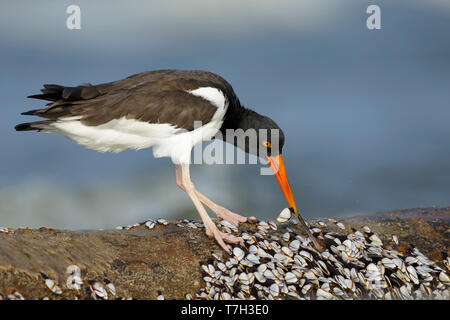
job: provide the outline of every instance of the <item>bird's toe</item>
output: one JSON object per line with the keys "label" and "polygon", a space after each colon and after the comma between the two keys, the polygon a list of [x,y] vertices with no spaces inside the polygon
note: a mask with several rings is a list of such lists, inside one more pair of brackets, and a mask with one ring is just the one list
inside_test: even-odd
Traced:
{"label": "bird's toe", "polygon": [[235,225],[236,226],[240,225],[239,224],[239,223],[243,223],[247,221],[247,218],[238,214],[234,213],[231,211],[225,208],[221,208],[215,211],[215,212],[218,217]]}

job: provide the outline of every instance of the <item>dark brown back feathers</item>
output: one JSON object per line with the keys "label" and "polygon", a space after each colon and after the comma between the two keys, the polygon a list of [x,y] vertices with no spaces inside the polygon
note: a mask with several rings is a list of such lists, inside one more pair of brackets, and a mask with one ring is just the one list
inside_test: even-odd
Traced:
{"label": "dark brown back feathers", "polygon": [[[210,121],[217,108],[208,101],[186,92],[201,87],[215,87],[221,90],[233,104],[237,99],[232,88],[222,77],[209,72],[201,71],[159,70],[140,73],[122,80],[95,85],[85,84],[74,87],[69,87],[53,84],[45,84],[41,94],[29,96],[31,98],[51,101],[45,109],[32,110],[22,114],[29,115],[34,115],[51,120],[70,117],[80,117],[80,121],[85,125],[92,126],[100,125],[122,117],[153,123],[169,123],[188,130],[193,130],[195,120],[200,121],[204,124]],[[15,130],[33,130],[33,123],[17,125]]]}

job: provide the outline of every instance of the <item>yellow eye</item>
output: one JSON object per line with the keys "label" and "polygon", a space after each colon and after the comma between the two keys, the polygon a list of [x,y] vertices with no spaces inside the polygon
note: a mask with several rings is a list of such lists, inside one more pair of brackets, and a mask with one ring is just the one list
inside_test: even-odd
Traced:
{"label": "yellow eye", "polygon": [[265,147],[270,148],[271,148],[271,143],[267,141],[263,141],[262,143]]}

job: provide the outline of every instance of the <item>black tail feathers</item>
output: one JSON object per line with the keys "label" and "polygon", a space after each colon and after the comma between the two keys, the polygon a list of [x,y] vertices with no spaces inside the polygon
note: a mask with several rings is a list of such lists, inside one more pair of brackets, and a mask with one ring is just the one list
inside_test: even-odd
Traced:
{"label": "black tail feathers", "polygon": [[36,115],[37,112],[41,110],[42,109],[33,109],[35,110],[31,110],[26,112],[21,113],[21,115]]}
{"label": "black tail feathers", "polygon": [[53,122],[55,122],[52,120],[47,120],[43,121],[31,122],[19,124],[14,127],[16,131],[31,131],[35,130],[40,131]]}
{"label": "black tail feathers", "polygon": [[65,87],[63,86],[52,84],[44,84],[44,88],[42,89],[41,90],[42,94],[31,95],[27,97],[29,98],[40,99],[42,100],[55,101],[61,98],[63,91]]}

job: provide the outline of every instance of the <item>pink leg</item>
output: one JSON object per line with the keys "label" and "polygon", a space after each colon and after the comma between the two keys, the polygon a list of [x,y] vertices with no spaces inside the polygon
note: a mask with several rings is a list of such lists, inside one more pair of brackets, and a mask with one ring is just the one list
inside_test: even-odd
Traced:
{"label": "pink leg", "polygon": [[221,218],[238,226],[238,225],[241,221],[242,223],[247,221],[247,218],[243,216],[237,214],[215,203],[202,194],[197,190],[195,190],[196,194],[201,202],[207,206],[220,218]]}
{"label": "pink leg", "polygon": [[205,226],[206,233],[210,238],[214,237],[219,244],[226,252],[231,253],[225,243],[225,242],[234,243],[241,242],[244,240],[240,237],[236,237],[220,232],[217,227],[211,219],[204,208],[195,191],[195,188],[190,179],[189,165],[176,165],[176,177],[177,183],[188,195],[191,199],[200,215],[201,218]]}
{"label": "pink leg", "polygon": [[[198,198],[201,202],[212,210],[218,217],[223,219],[237,226],[240,223],[246,222],[247,218],[243,216],[237,214],[215,203],[201,193],[194,187],[195,193]],[[178,169],[177,165],[176,175],[177,185],[185,191],[182,185],[182,180],[181,169]]]}

